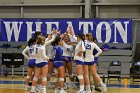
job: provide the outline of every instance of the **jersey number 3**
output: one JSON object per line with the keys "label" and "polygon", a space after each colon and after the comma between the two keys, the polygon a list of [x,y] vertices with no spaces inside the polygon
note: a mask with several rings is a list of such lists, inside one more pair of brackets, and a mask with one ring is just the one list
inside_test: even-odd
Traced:
{"label": "jersey number 3", "polygon": [[90,50],[91,49],[91,45],[89,44],[88,44],[85,46],[87,47],[85,48]]}

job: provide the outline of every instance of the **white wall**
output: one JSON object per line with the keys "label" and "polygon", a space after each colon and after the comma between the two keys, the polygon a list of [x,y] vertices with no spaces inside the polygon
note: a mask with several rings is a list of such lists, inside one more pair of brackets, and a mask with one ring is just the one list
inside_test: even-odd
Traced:
{"label": "white wall", "polygon": [[[81,17],[80,14],[80,6],[61,6],[45,7],[41,7],[37,6],[39,7],[24,7],[24,17],[27,18],[77,18]],[[140,6],[99,6],[99,17],[102,18],[139,18],[140,16]],[[20,18],[20,7],[0,7],[0,18]],[[53,4],[70,3],[80,3],[81,0],[23,0],[24,2],[24,4]],[[140,3],[140,0],[98,0],[102,3],[136,3]],[[0,5],[3,4],[20,4],[20,1],[22,0],[0,0]],[[95,17],[95,5],[94,7],[93,5],[91,10],[93,15],[91,16],[94,17]],[[93,0],[94,3],[95,0]]]}

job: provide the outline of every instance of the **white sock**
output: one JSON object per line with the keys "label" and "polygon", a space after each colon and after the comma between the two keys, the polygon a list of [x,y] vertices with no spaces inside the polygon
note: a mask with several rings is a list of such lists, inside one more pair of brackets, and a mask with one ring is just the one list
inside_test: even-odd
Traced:
{"label": "white sock", "polygon": [[80,91],[83,91],[84,89],[84,85],[80,85]]}
{"label": "white sock", "polygon": [[105,84],[101,81],[99,84],[102,86]]}
{"label": "white sock", "polygon": [[41,90],[43,86],[40,84],[38,86]]}
{"label": "white sock", "polygon": [[36,87],[34,86],[31,87],[31,92],[35,92]]}
{"label": "white sock", "polygon": [[46,86],[42,86],[42,90],[46,92]]}
{"label": "white sock", "polygon": [[87,90],[90,90],[90,85],[87,85]]}

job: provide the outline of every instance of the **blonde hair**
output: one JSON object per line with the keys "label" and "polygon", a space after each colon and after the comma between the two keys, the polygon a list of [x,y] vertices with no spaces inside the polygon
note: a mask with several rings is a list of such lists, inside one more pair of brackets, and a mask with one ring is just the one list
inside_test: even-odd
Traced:
{"label": "blonde hair", "polygon": [[87,33],[86,36],[89,41],[94,41],[93,38],[92,33]]}

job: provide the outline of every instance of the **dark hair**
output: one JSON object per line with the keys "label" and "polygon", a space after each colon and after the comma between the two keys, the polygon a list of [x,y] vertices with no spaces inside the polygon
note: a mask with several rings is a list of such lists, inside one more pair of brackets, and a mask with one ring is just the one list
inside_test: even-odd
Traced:
{"label": "dark hair", "polygon": [[85,39],[85,35],[83,34],[78,34],[78,36],[84,43]]}
{"label": "dark hair", "polygon": [[61,38],[60,36],[56,36],[55,40],[52,42],[53,47],[54,46],[59,44],[57,43],[60,42]]}
{"label": "dark hair", "polygon": [[46,38],[51,34],[46,34],[45,38]]}
{"label": "dark hair", "polygon": [[43,33],[39,32],[41,31],[36,31],[34,34],[34,38],[38,39],[36,38]]}
{"label": "dark hair", "polygon": [[63,41],[65,37],[68,36],[70,42],[70,38],[69,35],[65,34],[64,33]]}
{"label": "dark hair", "polygon": [[34,42],[35,44],[36,40],[35,38],[30,38],[28,42],[28,46],[32,46],[33,44]]}

